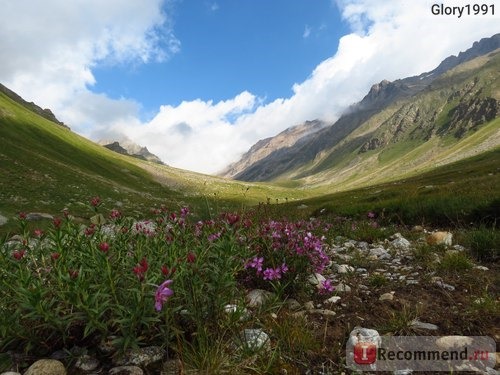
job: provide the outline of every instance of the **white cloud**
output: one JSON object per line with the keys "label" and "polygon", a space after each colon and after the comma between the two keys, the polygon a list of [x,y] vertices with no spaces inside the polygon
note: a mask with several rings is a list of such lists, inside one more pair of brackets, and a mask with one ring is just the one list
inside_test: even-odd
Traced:
{"label": "white cloud", "polygon": [[[430,9],[432,2],[428,0],[338,0],[334,2],[353,31],[341,38],[337,53],[319,64],[304,81],[293,85],[293,95],[287,98],[278,98],[268,103],[245,91],[233,98],[219,102],[196,100],[182,103],[177,106],[163,105],[151,122],[141,123],[137,116],[141,104],[124,98],[113,100],[103,95],[93,93],[88,89],[96,82],[91,70],[99,64],[111,64],[125,62],[146,62],[165,59],[179,50],[180,43],[173,34],[171,21],[166,13],[161,11],[164,0],[106,0],[47,0],[43,2],[24,0],[0,0],[0,81],[26,98],[53,109],[57,115],[79,132],[97,138],[123,134],[157,154],[167,163],[177,167],[206,172],[216,172],[235,159],[259,139],[274,135],[288,127],[315,118],[334,121],[347,106],[363,98],[372,84],[385,79],[393,80],[433,69],[443,58],[469,48],[475,40],[498,33],[498,17],[458,17],[432,15]],[[306,25],[303,36],[310,33]],[[453,4],[463,4],[458,0]]]}
{"label": "white cloud", "polygon": [[304,39],[306,39],[310,36],[311,32],[311,27],[307,25],[305,25],[303,35],[302,35]]}
{"label": "white cloud", "polygon": [[[136,104],[121,99],[116,104],[104,96],[91,93],[88,88],[96,82],[91,70],[98,64],[110,64],[158,61],[164,60],[179,50],[181,44],[172,33],[170,20],[161,8],[167,5],[164,0],[105,0],[49,0],[41,1],[19,0],[0,0],[0,72],[0,81],[27,99],[54,110],[59,117],[84,134],[90,131],[84,127],[101,122],[100,114],[110,115],[103,109],[109,106],[127,108],[126,114],[114,110],[115,118],[128,118],[135,110]],[[89,109],[90,102],[96,107],[89,112],[81,111],[83,105]],[[89,101],[82,105],[81,98]]]}

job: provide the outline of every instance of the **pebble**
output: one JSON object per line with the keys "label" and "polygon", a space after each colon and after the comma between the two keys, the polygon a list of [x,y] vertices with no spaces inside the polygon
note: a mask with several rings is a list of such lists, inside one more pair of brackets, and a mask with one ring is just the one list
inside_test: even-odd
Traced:
{"label": "pebble", "polygon": [[270,349],[270,339],[268,335],[263,330],[259,329],[245,329],[242,334],[242,342],[244,347],[256,351],[262,349]]}
{"label": "pebble", "polygon": [[41,359],[32,364],[23,375],[65,375],[67,374],[66,370],[64,366],[60,361],[52,359]]}
{"label": "pebble", "polygon": [[338,292],[351,292],[351,288],[350,286],[342,282],[335,286],[335,290]]}
{"label": "pebble", "polygon": [[111,369],[110,368],[109,375],[142,375],[144,374],[143,370],[139,367],[135,366],[118,366],[120,367],[115,367]]}
{"label": "pebble", "polygon": [[379,301],[391,301],[395,298],[394,297],[395,292],[388,292],[390,293],[386,293],[382,294],[379,298]]}
{"label": "pebble", "polygon": [[271,292],[265,290],[259,289],[254,289],[247,293],[246,299],[249,307],[259,307],[261,306],[268,301],[272,299],[275,295]]}
{"label": "pebble", "polygon": [[411,328],[427,330],[438,330],[438,326],[433,324],[429,323],[422,322],[416,319],[412,321],[410,325]]}

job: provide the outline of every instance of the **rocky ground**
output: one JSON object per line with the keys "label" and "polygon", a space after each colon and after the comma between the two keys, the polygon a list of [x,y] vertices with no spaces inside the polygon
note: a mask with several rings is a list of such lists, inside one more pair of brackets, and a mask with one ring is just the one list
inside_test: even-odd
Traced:
{"label": "rocky ground", "polygon": [[[356,373],[346,366],[346,344],[353,333],[365,328],[378,335],[411,336],[462,336],[489,336],[498,344],[500,337],[498,300],[499,276],[498,263],[480,264],[472,260],[463,246],[454,243],[452,234],[447,232],[430,235],[420,226],[402,236],[400,233],[390,234],[382,241],[367,242],[338,237],[330,244],[329,252],[332,262],[324,273],[311,275],[309,281],[314,287],[326,279],[333,280],[335,292],[323,298],[319,295],[313,298],[276,300],[271,292],[256,289],[248,291],[246,307],[227,305],[228,314],[238,311],[244,319],[252,320],[253,315],[259,314],[259,320],[267,322],[259,328],[243,330],[235,345],[242,345],[257,351],[269,352],[274,346],[274,339],[281,326],[289,325],[287,333],[290,337],[290,347],[297,351],[297,358],[290,358],[276,374],[345,374]],[[15,361],[14,372],[5,372],[0,375],[75,374],[169,374],[196,373],[185,368],[178,358],[169,359],[161,347],[149,347],[129,351],[123,355],[114,354],[104,341],[96,348],[69,348],[53,353],[51,358],[35,360],[18,353],[8,353]],[[492,366],[475,373],[500,374]],[[314,342],[307,344],[305,337],[312,337]],[[395,374],[411,374],[411,370]],[[20,372],[26,365],[31,363],[30,367]]]}

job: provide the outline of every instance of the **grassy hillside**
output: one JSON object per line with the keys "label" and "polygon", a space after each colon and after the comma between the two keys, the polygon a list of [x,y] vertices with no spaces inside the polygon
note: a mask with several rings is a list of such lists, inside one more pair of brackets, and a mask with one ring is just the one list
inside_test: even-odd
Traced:
{"label": "grassy hillside", "polygon": [[163,204],[177,208],[182,205],[196,206],[199,212],[210,215],[209,209],[241,207],[245,202],[253,203],[264,202],[269,197],[272,201],[306,197],[305,193],[263,184],[246,184],[158,165],[118,154],[77,135],[66,128],[39,116],[0,92],[0,138],[2,146],[0,150],[0,215],[10,218],[23,211],[59,214],[63,208],[68,208],[73,214],[84,217],[89,215],[88,202],[91,196],[102,196],[106,209],[119,208],[129,215],[142,215],[152,207]]}

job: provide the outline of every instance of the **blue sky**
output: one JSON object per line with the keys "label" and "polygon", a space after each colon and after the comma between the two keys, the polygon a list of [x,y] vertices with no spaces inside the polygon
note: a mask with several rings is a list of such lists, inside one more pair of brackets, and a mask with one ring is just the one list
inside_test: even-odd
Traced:
{"label": "blue sky", "polygon": [[[332,123],[352,104],[362,99],[372,85],[385,79],[392,80],[433,70],[444,58],[468,49],[475,41],[499,33],[500,9],[494,14],[458,17],[431,14],[432,0],[108,0],[15,0],[0,0],[0,82],[30,101],[51,110],[74,131],[93,140],[131,140],[146,147],[171,166],[207,173],[216,173],[235,161],[257,141],[309,120],[319,119]],[[461,6],[471,3],[466,0],[450,0],[446,5]]]}
{"label": "blue sky", "polygon": [[305,80],[319,62],[333,55],[337,49],[339,38],[348,32],[348,25],[342,20],[337,7],[330,0],[317,0],[312,7],[310,0],[275,1],[261,0],[224,0],[215,2],[188,0],[177,2],[171,6],[175,35],[181,44],[180,51],[165,62],[155,62],[138,66],[126,64],[99,67],[93,70],[97,83],[91,90],[104,93],[114,98],[125,96],[135,99],[143,105],[146,113],[153,113],[162,104],[178,105],[184,100],[200,99],[218,101],[233,97],[244,90],[251,92],[268,102],[277,98],[292,96],[292,84]]}

